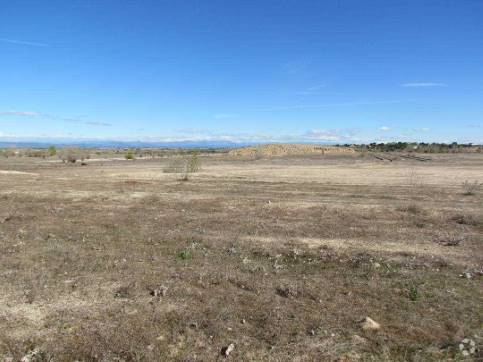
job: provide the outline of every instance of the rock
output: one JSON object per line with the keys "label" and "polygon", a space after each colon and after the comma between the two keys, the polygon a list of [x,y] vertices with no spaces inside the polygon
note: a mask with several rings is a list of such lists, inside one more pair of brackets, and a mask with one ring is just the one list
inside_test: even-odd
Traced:
{"label": "rock", "polygon": [[461,354],[466,357],[476,353],[476,343],[473,339],[465,338],[459,343],[458,347]]}
{"label": "rock", "polygon": [[377,262],[376,261],[373,265],[373,267],[377,269],[381,267],[381,264]]}
{"label": "rock", "polygon": [[20,359],[20,362],[32,362],[38,359],[36,358],[41,354],[40,350],[36,349],[33,350],[29,352]]}
{"label": "rock", "polygon": [[235,346],[233,343],[232,343],[227,346],[222,348],[221,351],[221,355],[225,356],[223,357],[228,357],[233,350],[234,350]]}
{"label": "rock", "polygon": [[367,339],[358,335],[354,335],[353,337],[352,335],[352,340],[353,344],[365,344],[367,341]]}
{"label": "rock", "polygon": [[367,317],[362,321],[361,326],[361,328],[366,331],[375,331],[380,329],[381,327],[381,325],[372,319],[368,317]]}

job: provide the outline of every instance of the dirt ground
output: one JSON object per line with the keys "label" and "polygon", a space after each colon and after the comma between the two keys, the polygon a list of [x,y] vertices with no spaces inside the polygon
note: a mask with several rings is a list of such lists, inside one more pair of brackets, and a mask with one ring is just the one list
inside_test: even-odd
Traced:
{"label": "dirt ground", "polygon": [[[391,163],[360,154],[322,155],[243,159],[226,153],[201,155],[201,170],[182,180],[181,174],[164,172],[170,158],[125,160],[100,158],[74,164],[24,157],[0,158],[0,361],[27,358],[31,361],[213,361],[220,360],[247,361],[413,361],[482,360],[483,334],[483,189],[465,195],[464,182],[483,182],[483,154],[433,154],[430,161],[399,159]],[[378,323],[372,328],[363,328],[366,316]],[[225,357],[228,345],[235,348]]]}

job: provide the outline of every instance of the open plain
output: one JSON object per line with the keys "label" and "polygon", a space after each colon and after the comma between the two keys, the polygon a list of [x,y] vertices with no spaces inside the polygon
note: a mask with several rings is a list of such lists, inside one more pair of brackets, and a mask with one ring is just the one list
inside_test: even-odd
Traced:
{"label": "open plain", "polygon": [[468,192],[461,185],[483,181],[483,154],[433,154],[428,161],[400,158],[390,162],[359,153],[246,158],[217,152],[200,155],[201,169],[185,178],[178,173],[164,171],[175,156],[129,160],[102,158],[86,160],[84,165],[30,157],[0,158],[0,360],[28,358],[32,361],[160,361],[212,361],[225,358],[238,361],[357,361],[374,360],[401,361],[482,360],[483,190]]}

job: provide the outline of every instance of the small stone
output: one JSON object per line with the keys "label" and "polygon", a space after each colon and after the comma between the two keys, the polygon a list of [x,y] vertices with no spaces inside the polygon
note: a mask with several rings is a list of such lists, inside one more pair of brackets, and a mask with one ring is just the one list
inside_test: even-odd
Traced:
{"label": "small stone", "polygon": [[358,335],[354,335],[353,337],[352,335],[352,342],[355,344],[365,344],[367,342],[366,338],[362,337]]}
{"label": "small stone", "polygon": [[243,318],[241,321],[242,324],[245,324],[246,322],[245,318],[244,320]]}
{"label": "small stone", "polygon": [[467,338],[466,338],[462,340],[463,345],[464,344],[467,344],[471,341]]}
{"label": "small stone", "polygon": [[466,350],[463,350],[462,353],[463,356],[469,356],[470,353]]}
{"label": "small stone", "polygon": [[381,328],[381,325],[370,318],[368,317],[366,317],[362,322],[361,326],[363,330],[369,331],[373,331],[378,330]]}
{"label": "small stone", "polygon": [[475,347],[471,347],[469,351],[471,353],[469,354],[474,354],[476,352],[476,348]]}
{"label": "small stone", "polygon": [[473,347],[477,346],[476,345],[475,341],[474,340],[470,340],[469,344]]}
{"label": "small stone", "polygon": [[222,348],[221,353],[224,357],[228,357],[233,350],[234,350],[235,346],[233,343],[232,343],[227,346]]}
{"label": "small stone", "polygon": [[460,351],[464,350],[464,346],[461,342],[459,345],[459,349]]}
{"label": "small stone", "polygon": [[373,265],[375,269],[376,268],[377,269],[381,267],[381,264],[377,262],[376,261]]}

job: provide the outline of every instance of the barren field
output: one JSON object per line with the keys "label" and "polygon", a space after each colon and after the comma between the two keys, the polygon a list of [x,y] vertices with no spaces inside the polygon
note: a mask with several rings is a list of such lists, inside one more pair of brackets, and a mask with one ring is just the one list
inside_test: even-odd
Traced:
{"label": "barren field", "polygon": [[201,155],[202,169],[183,181],[181,173],[164,173],[170,158],[126,160],[87,160],[85,166],[24,157],[0,158],[0,360],[57,361],[213,361],[226,359],[236,361],[407,361],[482,360],[483,317],[483,190],[466,193],[462,182],[483,182],[483,154],[451,154],[431,155],[431,160],[400,159],[390,162],[359,154],[264,157],[249,159],[218,153]]}

